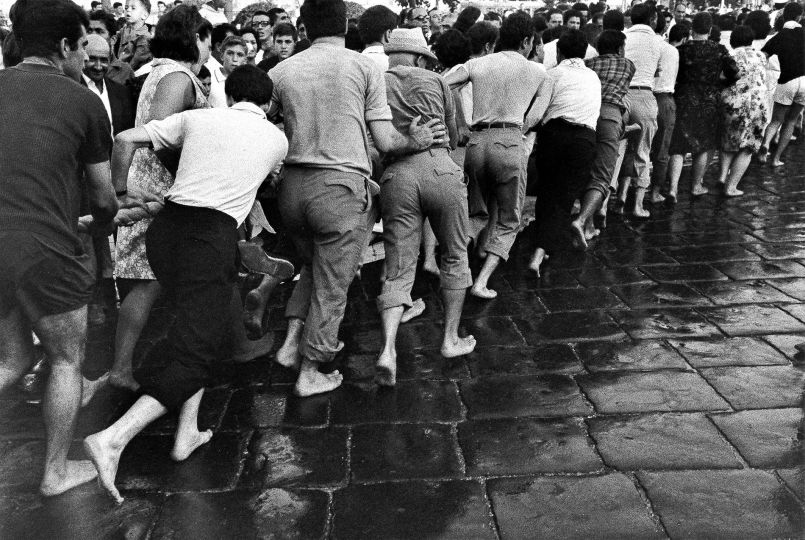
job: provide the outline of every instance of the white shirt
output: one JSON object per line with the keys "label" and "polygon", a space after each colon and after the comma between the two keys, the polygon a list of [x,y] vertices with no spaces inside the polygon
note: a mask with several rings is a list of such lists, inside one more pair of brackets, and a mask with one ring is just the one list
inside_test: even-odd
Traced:
{"label": "white shirt", "polygon": [[216,69],[222,69],[222,65],[211,53],[208,59],[208,60],[205,64],[205,65],[211,73]]}
{"label": "white shirt", "polygon": [[660,70],[658,75],[654,81],[654,93],[673,93],[678,72],[679,64],[679,53],[677,49],[670,44],[663,41],[661,46],[660,65]]}
{"label": "white shirt", "polygon": [[389,59],[382,45],[373,45],[365,48],[362,52],[362,54],[372,59],[384,73],[389,69]]}
{"label": "white shirt", "polygon": [[571,123],[583,125],[595,131],[599,115],[601,104],[601,84],[597,74],[585,66],[583,60],[576,58],[563,60],[555,67],[547,72],[548,79],[551,83],[551,98],[543,119],[543,124],[553,119],[561,118]]}
{"label": "white shirt", "polygon": [[99,90],[96,84],[87,75],[83,74],[82,75],[87,86],[92,92],[99,96],[107,113],[111,126],[112,122],[112,118],[111,105],[109,99],[108,89],[104,80],[102,80],[102,90]]}
{"label": "white shirt", "polygon": [[[546,69],[550,69],[556,66],[558,57],[557,53],[558,39],[548,43],[543,46],[544,56],[542,64]],[[584,59],[590,59],[598,56],[597,51],[588,44]]]}
{"label": "white shirt", "polygon": [[203,4],[199,9],[200,15],[208,21],[214,26],[225,23],[228,23],[229,21],[224,13],[218,11],[212,8],[206,4]]}
{"label": "white shirt", "polygon": [[230,215],[240,226],[249,214],[260,185],[285,157],[288,149],[288,142],[284,134],[266,119],[265,113],[253,103],[240,102],[227,109],[216,108],[191,110],[172,115],[165,119],[147,123],[142,127],[147,131],[155,150],[167,148],[182,150],[174,184],[167,192],[166,199],[181,205],[214,209]]}
{"label": "white shirt", "polygon": [[227,108],[228,106],[225,91],[225,83],[226,77],[220,68],[213,71],[211,71],[211,81],[210,92],[208,97],[208,101],[211,107],[218,108]]}
{"label": "white shirt", "polygon": [[653,88],[655,76],[657,76],[660,63],[661,46],[663,42],[662,38],[656,35],[653,29],[647,25],[637,24],[625,30],[626,39],[625,46],[625,57],[634,63],[636,70],[631,82],[630,87],[644,87]]}
{"label": "white shirt", "polygon": [[[458,95],[461,101],[461,105],[466,125],[471,127],[472,123],[473,104],[472,83],[468,82],[458,90]],[[445,74],[446,76],[455,71],[460,67],[460,64],[449,69]]]}

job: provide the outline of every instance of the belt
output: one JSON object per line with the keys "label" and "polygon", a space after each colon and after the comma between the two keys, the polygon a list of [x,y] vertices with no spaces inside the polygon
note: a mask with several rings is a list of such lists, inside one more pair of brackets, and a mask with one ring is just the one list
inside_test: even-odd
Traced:
{"label": "belt", "polygon": [[522,128],[519,124],[515,123],[505,122],[495,122],[491,123],[476,124],[469,127],[470,131],[481,131],[491,129]]}
{"label": "belt", "polygon": [[661,95],[674,96],[674,92],[654,92],[654,95]]}
{"label": "belt", "polygon": [[654,89],[650,86],[630,86],[629,89],[632,90],[647,90],[651,91]]}

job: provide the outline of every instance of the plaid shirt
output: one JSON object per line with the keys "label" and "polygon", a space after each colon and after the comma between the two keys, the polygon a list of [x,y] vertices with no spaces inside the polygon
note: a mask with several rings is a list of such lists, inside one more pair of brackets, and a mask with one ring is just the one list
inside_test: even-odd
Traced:
{"label": "plaid shirt", "polygon": [[596,73],[600,79],[602,91],[602,103],[607,103],[619,107],[622,111],[626,111],[625,97],[628,91],[632,78],[635,73],[635,67],[632,61],[616,54],[606,54],[585,61],[587,67]]}

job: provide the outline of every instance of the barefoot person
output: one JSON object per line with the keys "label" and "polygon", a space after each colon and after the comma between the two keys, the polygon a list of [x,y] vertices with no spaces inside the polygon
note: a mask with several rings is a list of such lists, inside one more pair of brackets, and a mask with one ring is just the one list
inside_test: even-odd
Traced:
{"label": "barefoot person", "polygon": [[226,336],[232,291],[236,276],[237,227],[246,219],[254,202],[258,187],[286,155],[287,141],[280,131],[267,120],[263,109],[271,98],[272,82],[255,66],[241,66],[227,77],[225,89],[231,108],[185,111],[122,133],[117,136],[113,161],[115,179],[126,175],[136,149],[151,145],[157,150],[167,148],[182,149],[175,182],[166,195],[164,208],[149,227],[146,238],[149,261],[161,285],[174,299],[175,317],[163,345],[150,352],[167,361],[166,366],[140,379],[142,395],[126,413],[110,427],[85,439],[85,450],[97,468],[101,484],[119,503],[122,499],[114,484],[119,458],[127,443],[149,424],[170,410],[181,410],[171,458],[180,462],[212,437],[212,431],[198,432],[197,420],[199,406],[210,375],[210,369]]}
{"label": "barefoot person", "polygon": [[[449,85],[457,87],[469,81],[473,84],[473,105],[471,133],[464,167],[468,178],[470,219],[479,225],[486,225],[486,232],[477,239],[478,250],[486,259],[470,293],[485,300],[497,297],[497,292],[488,288],[488,281],[500,262],[507,259],[520,226],[526,179],[523,155],[523,132],[532,126],[523,124],[529,107],[542,92],[542,84],[547,78],[542,69],[527,59],[532,49],[536,31],[530,16],[518,12],[508,17],[500,27],[499,52],[471,60],[445,77]],[[538,121],[542,115],[533,108],[534,115]]]}
{"label": "barefoot person", "polygon": [[286,132],[289,136],[289,150],[278,196],[283,221],[303,262],[299,280],[287,305],[288,331],[285,342],[275,357],[279,364],[300,371],[294,390],[297,395],[306,396],[330,391],[341,385],[342,377],[337,371],[327,374],[318,371],[320,364],[331,362],[343,345],[338,340],[338,331],[344,315],[348,289],[358,270],[374,219],[373,197],[380,189],[371,179],[371,164],[367,149],[369,131],[378,150],[387,153],[408,153],[427,149],[435,143],[442,144],[444,129],[436,119],[418,127],[419,118],[413,118],[405,136],[393,127],[382,72],[371,58],[346,49],[344,36],[348,25],[344,0],[307,0],[300,9],[312,46],[277,65],[269,73],[275,84],[271,110],[283,111]]}
{"label": "barefoot person", "polygon": [[[450,144],[446,142],[423,151],[401,156],[385,170],[381,183],[380,197],[384,227],[385,259],[385,277],[381,294],[376,301],[382,317],[384,346],[377,363],[377,383],[392,387],[396,381],[396,335],[405,306],[412,306],[411,292],[416,270],[423,219],[428,218],[442,248],[441,287],[445,313],[445,326],[441,352],[444,357],[450,358],[470,353],[475,347],[475,339],[471,336],[459,338],[458,327],[466,291],[472,282],[467,258],[468,226],[466,189],[461,168],[452,161],[449,155]],[[404,130],[414,118],[437,119],[447,127],[452,146],[458,141],[452,93],[442,77],[424,68],[427,58],[435,59],[419,29],[394,29],[385,49],[389,55],[390,68],[385,75],[388,100],[396,129]]]}
{"label": "barefoot person", "polygon": [[33,328],[45,349],[51,367],[44,398],[44,410],[46,436],[45,469],[39,492],[47,496],[60,494],[97,476],[90,462],[67,460],[82,396],[82,365],[84,358],[87,327],[87,304],[92,295],[93,275],[86,265],[88,258],[77,235],[82,183],[86,183],[92,215],[100,226],[111,223],[118,206],[110,176],[111,124],[100,98],[71,79],[80,79],[86,55],[88,19],[81,7],[64,0],[20,0],[15,6],[13,28],[20,43],[23,63],[0,72],[0,205],[0,250],[9,255],[0,259],[0,393],[12,386],[34,362]]}

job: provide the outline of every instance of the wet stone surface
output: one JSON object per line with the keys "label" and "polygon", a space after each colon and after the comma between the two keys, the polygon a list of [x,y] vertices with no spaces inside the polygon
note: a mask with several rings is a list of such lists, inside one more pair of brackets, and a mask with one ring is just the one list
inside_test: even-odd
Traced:
{"label": "wet stone surface", "polygon": [[[472,354],[447,360],[440,356],[444,312],[437,278],[418,271],[412,295],[426,302],[424,315],[399,327],[397,387],[380,389],[374,382],[376,358],[384,343],[375,300],[381,289],[382,263],[366,264],[352,286],[339,338],[346,344],[329,367],[345,374],[345,385],[330,394],[301,399],[291,395],[296,373],[272,363],[272,355],[244,364],[218,363],[200,409],[199,428],[214,430],[213,440],[180,465],[169,459],[177,415],[166,415],[134,439],[122,456],[117,482],[126,501],[117,507],[92,482],[49,500],[37,495],[44,457],[44,425],[37,399],[13,388],[0,396],[0,539],[338,538],[342,539],[429,538],[483,539],[560,538],[805,538],[805,421],[803,414],[805,355],[796,351],[805,336],[805,144],[791,145],[781,170],[751,166],[741,186],[744,198],[689,197],[688,171],[683,173],[678,204],[649,207],[653,218],[642,222],[610,215],[608,227],[584,252],[556,251],[538,278],[526,268],[533,249],[533,225],[523,232],[489,284],[500,294],[493,302],[467,297],[459,333],[475,335],[479,345]],[[69,457],[82,459],[81,439],[115,421],[133,402],[136,396],[107,388],[80,413]],[[137,366],[144,372],[165,361],[158,353],[172,314],[162,302],[154,310],[134,354]],[[105,324],[90,328],[84,374],[93,380],[109,369],[114,352],[115,313]],[[270,330],[276,349],[284,337],[283,309],[292,288],[283,284],[270,301]],[[475,276],[482,262],[472,255],[471,266]]]}

